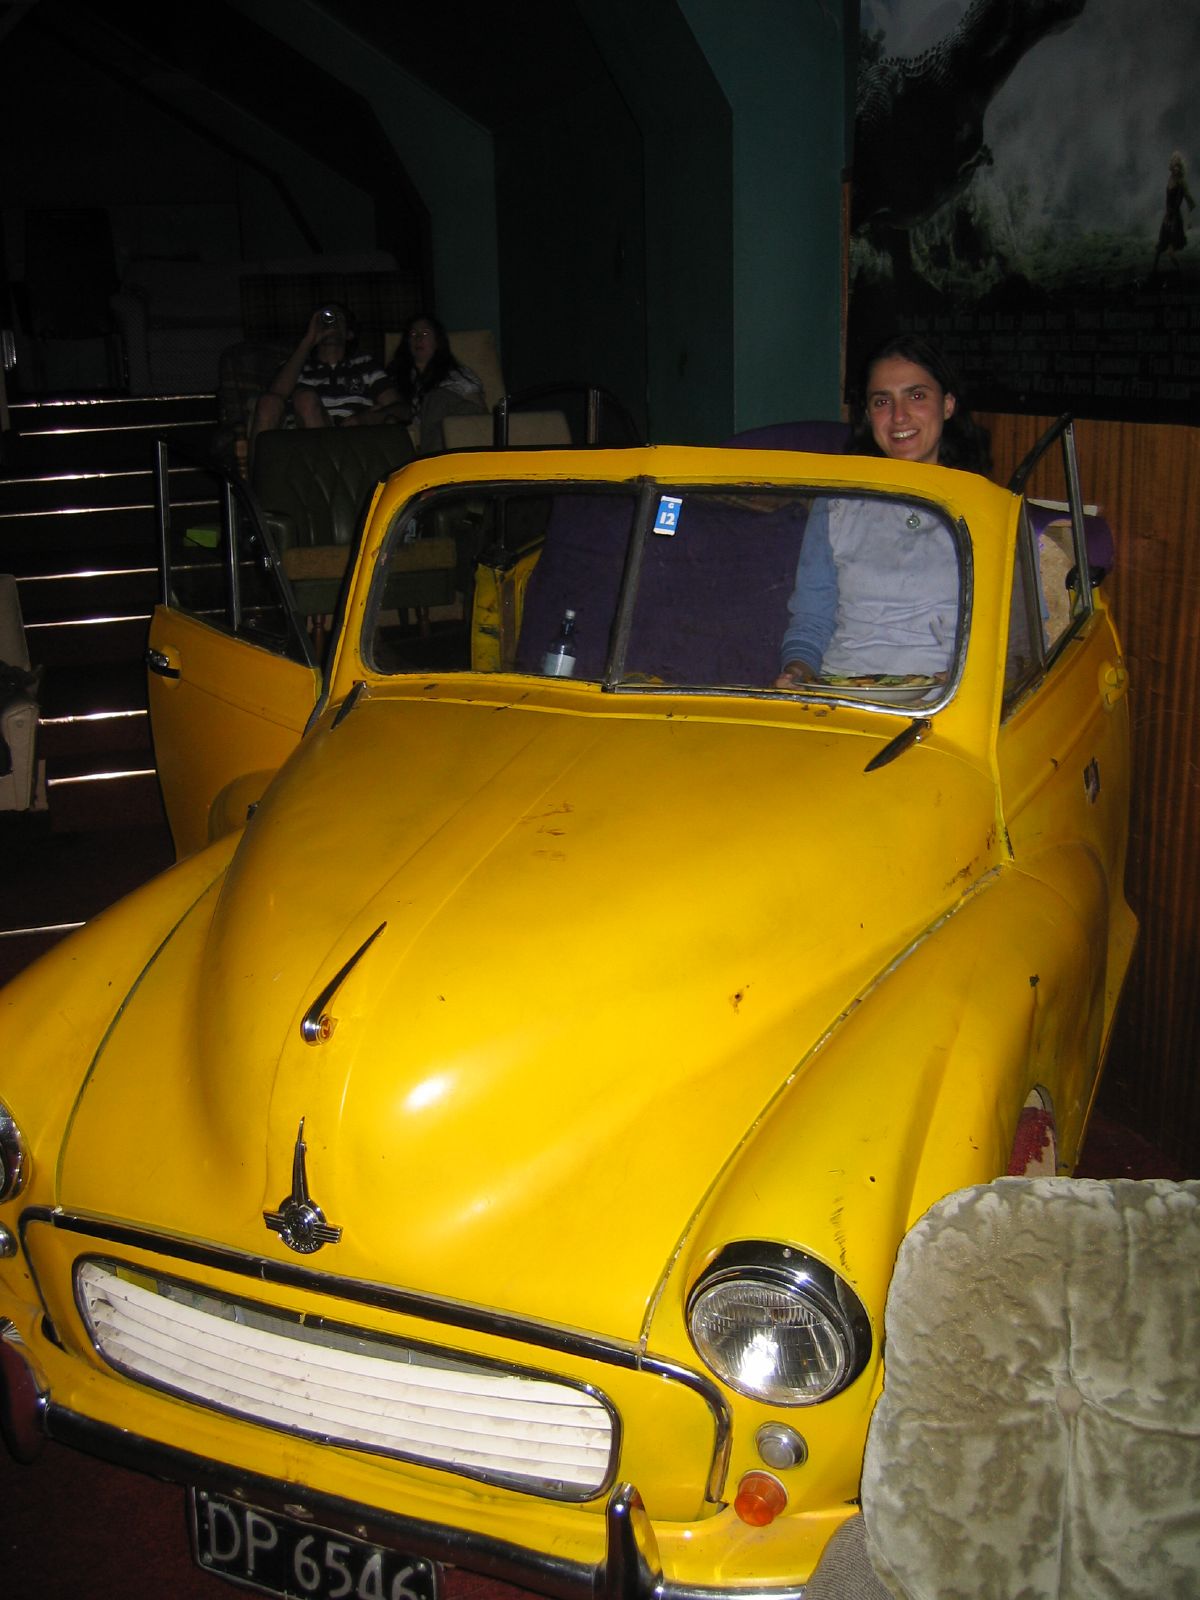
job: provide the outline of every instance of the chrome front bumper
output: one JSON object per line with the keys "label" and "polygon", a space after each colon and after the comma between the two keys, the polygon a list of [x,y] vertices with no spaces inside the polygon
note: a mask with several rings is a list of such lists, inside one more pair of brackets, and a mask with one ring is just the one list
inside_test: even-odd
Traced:
{"label": "chrome front bumper", "polygon": [[96,1423],[40,1397],[36,1416],[48,1438],[122,1467],[185,1485],[193,1485],[279,1514],[491,1577],[561,1600],[804,1600],[805,1585],[765,1588],[684,1587],[664,1581],[654,1531],[636,1487],[626,1483],[615,1486],[606,1505],[606,1550],[604,1560],[596,1566],[570,1562],[500,1541],[368,1507],[301,1486],[234,1470],[190,1453],[142,1439],[109,1425]]}
{"label": "chrome front bumper", "polygon": [[23,1353],[24,1344],[13,1323],[0,1317],[0,1437],[15,1459],[24,1464],[31,1463],[39,1455],[45,1435],[45,1415],[47,1399],[30,1364]]}

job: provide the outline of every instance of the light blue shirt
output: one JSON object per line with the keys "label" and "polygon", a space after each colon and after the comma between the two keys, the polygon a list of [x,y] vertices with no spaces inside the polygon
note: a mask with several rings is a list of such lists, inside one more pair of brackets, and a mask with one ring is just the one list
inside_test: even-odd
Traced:
{"label": "light blue shirt", "polygon": [[814,502],[802,544],[781,652],[783,665],[799,659],[824,676],[937,675],[948,671],[955,642],[959,602],[959,577],[956,543],[946,523],[927,507],[864,497],[829,497]]}

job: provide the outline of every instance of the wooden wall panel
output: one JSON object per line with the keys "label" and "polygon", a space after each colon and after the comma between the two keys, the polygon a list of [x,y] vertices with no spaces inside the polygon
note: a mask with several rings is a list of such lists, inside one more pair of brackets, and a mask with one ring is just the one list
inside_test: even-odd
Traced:
{"label": "wooden wall panel", "polygon": [[[1080,420],[1076,429],[1083,493],[1107,512],[1117,546],[1116,569],[1104,586],[1123,640],[1131,679],[1130,701],[1134,768],[1128,896],[1141,922],[1141,938],[1117,1026],[1101,1101],[1105,1109],[1131,1125],[1200,1175],[1200,668],[1200,428]],[[1003,482],[1050,420],[996,414],[980,418],[992,431],[997,480]]]}

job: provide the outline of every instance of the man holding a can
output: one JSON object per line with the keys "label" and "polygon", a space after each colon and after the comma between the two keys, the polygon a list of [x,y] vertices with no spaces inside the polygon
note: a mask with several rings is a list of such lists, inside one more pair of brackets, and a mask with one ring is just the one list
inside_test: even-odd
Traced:
{"label": "man holding a can", "polygon": [[275,376],[269,389],[257,398],[249,431],[250,451],[259,432],[289,424],[289,412],[297,427],[361,426],[403,421],[401,399],[393,380],[371,353],[354,351],[355,333],[353,318],[345,306],[333,303],[315,309],[297,346]]}

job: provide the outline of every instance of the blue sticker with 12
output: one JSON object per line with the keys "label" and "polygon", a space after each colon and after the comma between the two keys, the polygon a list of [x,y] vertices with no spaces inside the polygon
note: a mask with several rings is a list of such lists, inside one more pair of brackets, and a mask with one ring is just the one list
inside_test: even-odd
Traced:
{"label": "blue sticker with 12", "polygon": [[654,532],[661,535],[673,536],[677,532],[682,499],[664,494],[661,498],[653,527]]}

